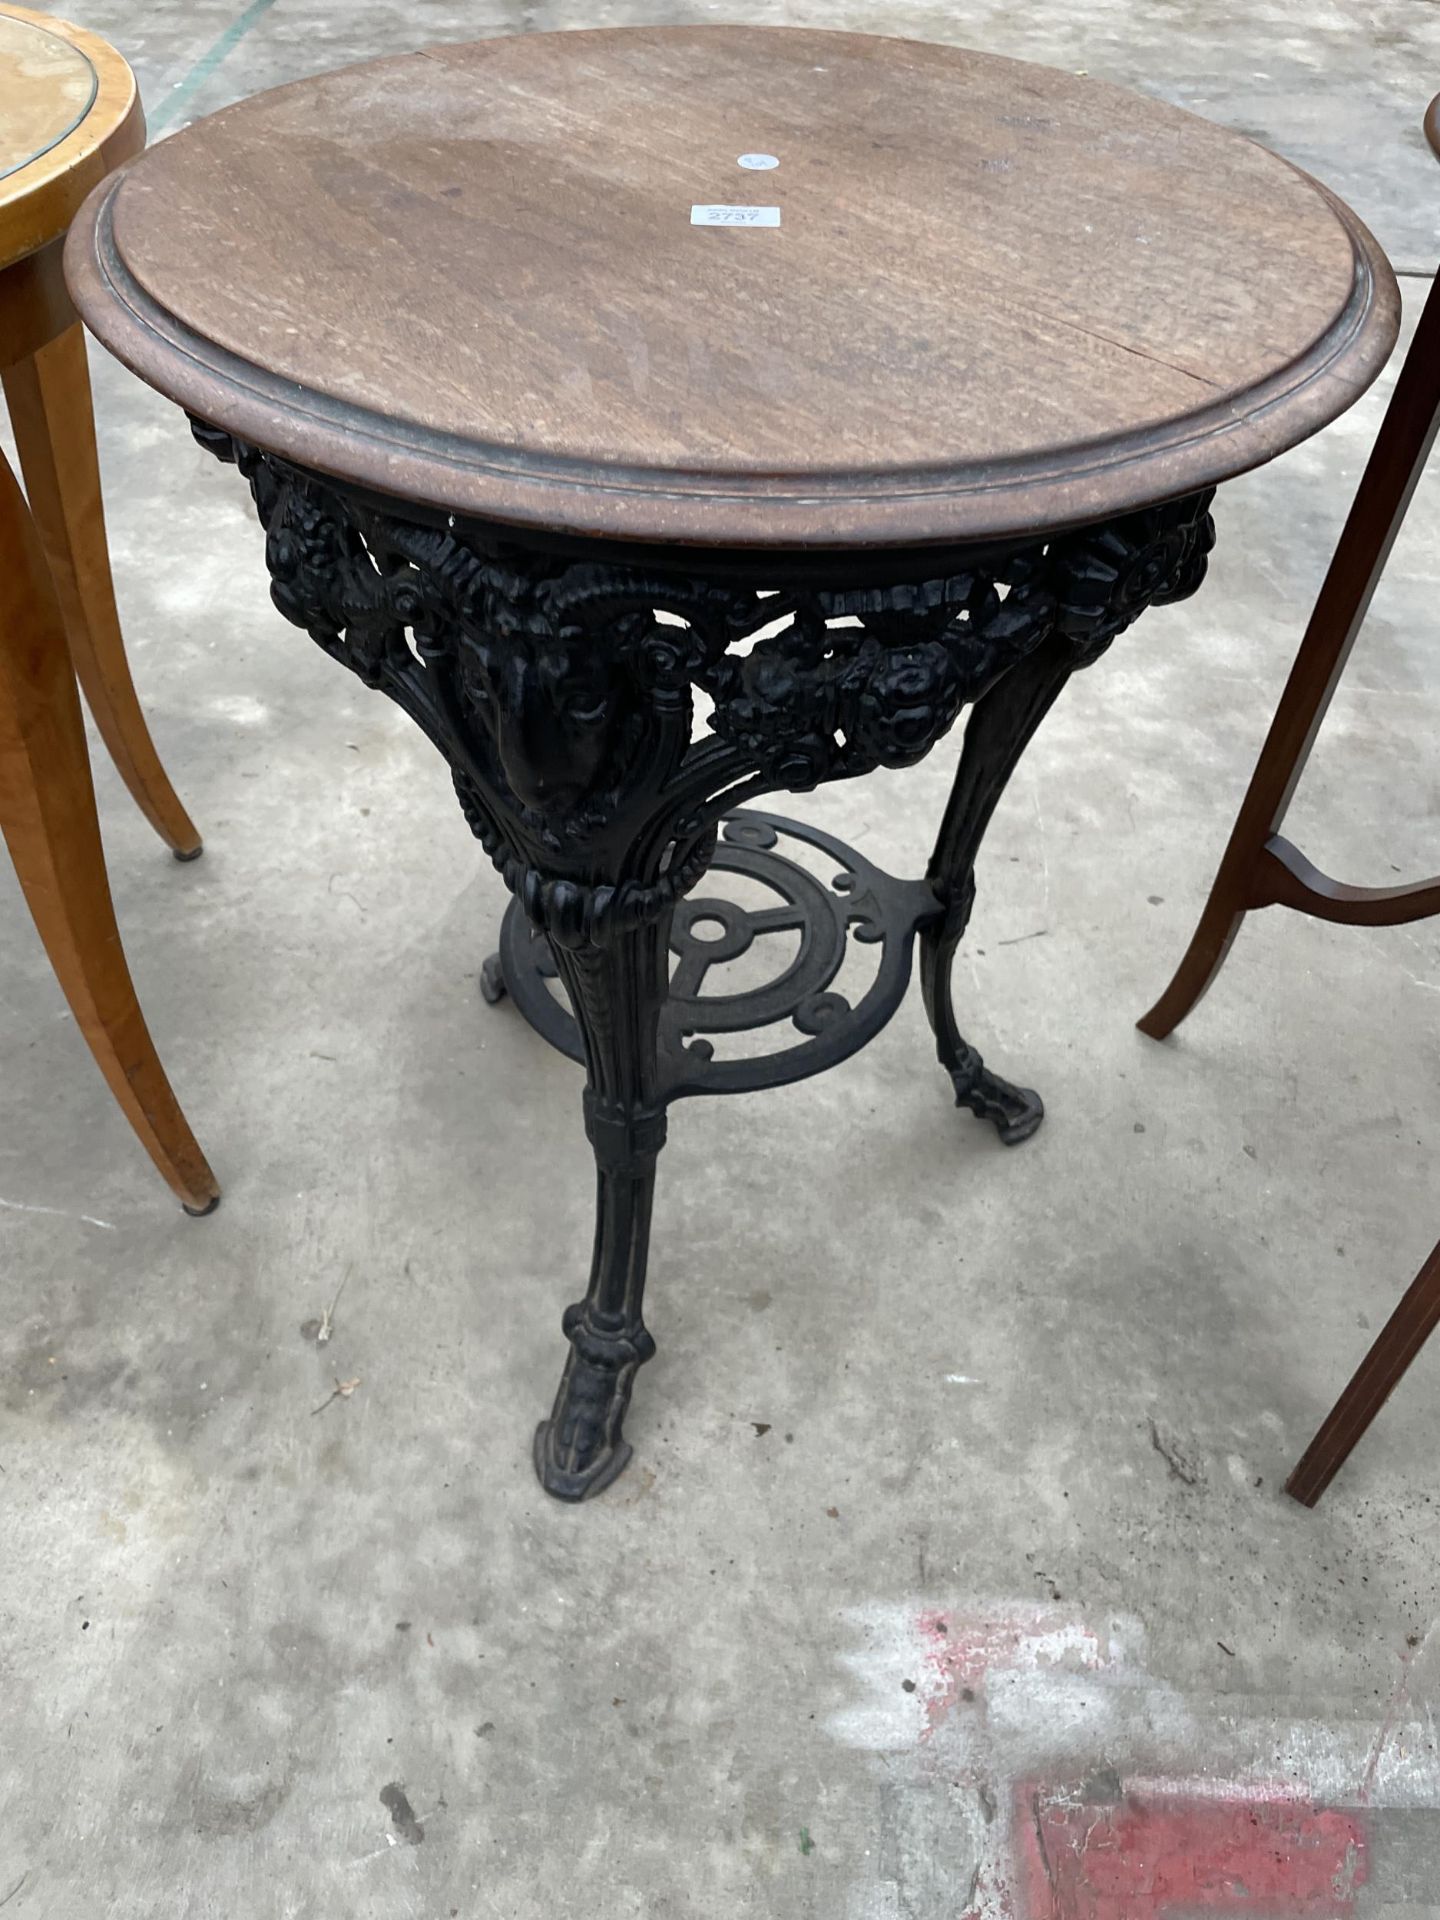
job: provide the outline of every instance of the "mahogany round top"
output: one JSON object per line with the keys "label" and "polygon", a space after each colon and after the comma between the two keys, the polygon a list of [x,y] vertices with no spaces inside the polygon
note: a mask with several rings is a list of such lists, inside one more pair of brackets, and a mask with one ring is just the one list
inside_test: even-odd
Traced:
{"label": "mahogany round top", "polygon": [[[1106,83],[943,46],[845,33],[716,27],[584,31],[494,39],[365,64],[249,98],[164,142],[92,196],[66,248],[71,290],[91,330],[142,377],[198,415],[297,463],[409,501],[554,532],[719,546],[951,543],[1082,523],[1197,489],[1267,460],[1340,414],[1375,377],[1396,339],[1399,294],[1383,253],[1354,214],[1306,175],[1235,133]],[[718,226],[709,208],[768,210]]]}
{"label": "mahogany round top", "polygon": [[0,270],[59,237],[96,182],[144,145],[144,123],[133,75],[122,57],[101,38],[49,15],[0,4]]}

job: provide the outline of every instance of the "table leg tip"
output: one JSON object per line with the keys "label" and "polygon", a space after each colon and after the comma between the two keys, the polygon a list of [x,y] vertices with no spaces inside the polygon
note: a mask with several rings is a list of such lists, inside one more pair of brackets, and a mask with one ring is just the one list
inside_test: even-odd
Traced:
{"label": "table leg tip", "polygon": [[1313,1510],[1329,1483],[1329,1476],[1317,1483],[1309,1478],[1302,1479],[1298,1473],[1290,1476],[1285,1483],[1283,1490],[1288,1497],[1307,1509]]}
{"label": "table leg tip", "polygon": [[508,990],[500,955],[496,953],[488,956],[482,964],[479,980],[479,989],[483,1000],[489,1005],[496,1005],[505,998]]}
{"label": "table leg tip", "polygon": [[204,1218],[214,1213],[218,1208],[221,1202],[221,1195],[218,1191],[204,1204],[196,1207],[182,1201],[183,1211],[192,1218]]}
{"label": "table leg tip", "polygon": [[533,1446],[534,1467],[541,1485],[552,1497],[568,1503],[578,1503],[597,1495],[613,1483],[624,1471],[633,1455],[633,1449],[629,1443],[622,1440],[600,1453],[583,1468],[569,1467],[555,1457],[552,1445],[554,1422],[546,1419],[536,1427]]}
{"label": "table leg tip", "polygon": [[190,849],[172,849],[172,856],[179,863],[188,864],[198,859],[204,851],[203,843],[199,843]]}
{"label": "table leg tip", "polygon": [[986,1069],[971,1049],[970,1057],[951,1072],[957,1106],[994,1125],[1002,1144],[1009,1147],[1017,1146],[1033,1136],[1046,1116],[1043,1098],[1034,1089],[1019,1087]]}
{"label": "table leg tip", "polygon": [[1023,1108],[1012,1116],[995,1120],[1002,1145],[1013,1147],[1029,1139],[1037,1132],[1045,1117],[1044,1103],[1039,1094],[1031,1089],[1016,1089]]}

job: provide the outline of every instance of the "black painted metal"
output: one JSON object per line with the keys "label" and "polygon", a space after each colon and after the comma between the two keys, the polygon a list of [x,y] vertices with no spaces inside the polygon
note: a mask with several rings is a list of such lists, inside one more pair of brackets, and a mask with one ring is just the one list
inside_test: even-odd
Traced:
{"label": "black painted metal", "polygon": [[[748,1092],[792,1083],[837,1065],[873,1040],[902,1001],[910,981],[914,934],[943,918],[944,908],[928,882],[895,880],[829,834],[781,816],[747,810],[726,819],[706,879],[728,872],[761,882],[777,896],[778,905],[752,910],[711,892],[691,893],[673,912],[668,946],[675,962],[660,1019],[661,1090],[666,1101],[688,1095]],[[481,974],[512,995],[520,1012],[552,1046],[583,1064],[585,1050],[573,1013],[551,988],[558,972],[548,939],[529,924],[517,900],[504,917],[500,949]],[[762,987],[727,993],[703,991],[712,968],[739,959],[766,935],[798,933],[798,949]],[[788,1021],[802,1038],[781,1050],[716,1060],[711,1036],[753,1033]],[[876,976],[855,1004],[832,989],[852,939],[878,949]],[[802,865],[776,850],[784,837],[824,852],[836,869],[828,887]],[[714,938],[697,931],[709,921],[722,928]]]}
{"label": "black painted metal", "polygon": [[[464,814],[524,912],[507,916],[501,967],[487,961],[481,990],[497,998],[505,971],[539,1027],[585,1063],[584,1118],[597,1169],[597,1221],[588,1291],[562,1318],[571,1347],[552,1415],[535,1434],[536,1471],[550,1493],[577,1501],[610,1484],[631,1456],[621,1430],[637,1369],[655,1350],[641,1315],[655,1172],[672,1098],[774,1084],[835,1064],[880,1029],[902,996],[918,931],[925,1003],[958,1103],[994,1121],[1008,1142],[1032,1133],[1043,1111],[1036,1095],[993,1076],[955,1025],[949,973],[974,900],[974,861],[990,815],[1024,746],[1071,672],[1092,662],[1148,605],[1178,599],[1199,586],[1212,537],[1208,493],[1005,551],[762,557],[685,549],[559,551],[481,523],[440,522],[417,507],[351,491],[196,422],[197,439],[248,478],[263,526],[275,605],[336,659],[400,704],[449,761]],[[916,763],[974,702],[955,785],[925,882],[895,882],[815,830],[735,808],[765,793]],[[690,896],[712,863],[769,882],[800,939],[801,953],[759,996],[704,996],[705,953],[694,926],[708,907]],[[706,1034],[728,1032],[789,1019],[804,1037],[768,1060],[730,1061],[706,1055]],[[875,985],[852,1008],[833,989],[847,937],[876,939],[881,964]],[[850,888],[812,884],[768,842],[791,833],[833,857]],[[535,944],[543,939],[574,1016],[543,1008]],[[715,906],[724,945],[743,947],[766,927]],[[712,702],[705,734],[693,738],[695,690]]]}

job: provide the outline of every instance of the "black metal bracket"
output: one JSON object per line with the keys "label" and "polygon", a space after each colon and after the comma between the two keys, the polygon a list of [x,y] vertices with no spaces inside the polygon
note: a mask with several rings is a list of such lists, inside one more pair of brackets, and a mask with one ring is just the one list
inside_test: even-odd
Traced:
{"label": "black metal bracket", "polygon": [[[911,976],[915,934],[944,920],[944,904],[928,882],[895,880],[828,833],[781,816],[747,809],[725,819],[708,874],[734,874],[759,884],[775,896],[775,905],[747,907],[719,894],[697,891],[678,904],[671,919],[669,946],[673,964],[659,1027],[659,1097],[666,1102],[689,1095],[742,1093],[788,1084],[834,1067],[867,1045],[884,1027],[904,998]],[[549,940],[528,921],[517,900],[504,917],[499,952],[484,963],[481,992],[492,1003],[508,992],[527,1021],[555,1048],[583,1065],[585,1044],[562,988]],[[776,935],[797,934],[798,943],[764,985],[740,991],[704,992],[714,969],[737,960]],[[798,1037],[792,1046],[735,1058],[716,1059],[713,1036],[740,1036],[789,1022]],[[854,1002],[833,989],[852,939],[877,950],[874,978]],[[787,839],[823,854],[834,870],[827,882],[778,848]]]}

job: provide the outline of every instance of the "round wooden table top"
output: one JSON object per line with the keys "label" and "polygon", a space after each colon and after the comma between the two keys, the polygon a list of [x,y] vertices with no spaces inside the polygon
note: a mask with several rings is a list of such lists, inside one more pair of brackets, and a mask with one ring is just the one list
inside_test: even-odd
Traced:
{"label": "round wooden table top", "polygon": [[1340,414],[1376,375],[1396,339],[1399,295],[1384,255],[1355,215],[1311,179],[1241,136],[1112,85],[949,47],[843,33],[716,27],[587,31],[495,39],[366,64],[255,96],[166,141],[92,197],[66,248],[71,291],[92,331],[141,376],[200,416],[312,469],[433,507],[552,531],[707,546],[888,545],[995,538],[1094,520],[1194,490],[1265,461]]}
{"label": "round wooden table top", "polygon": [[0,4],[0,270],[60,236],[94,184],[144,145],[144,121],[133,76],[123,58],[101,38],[46,14]]}

